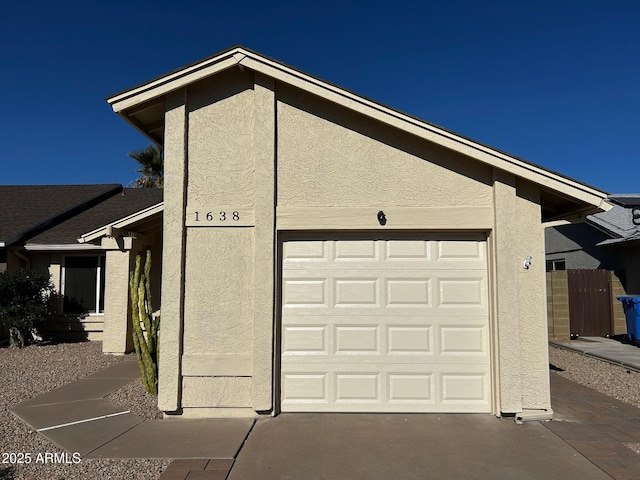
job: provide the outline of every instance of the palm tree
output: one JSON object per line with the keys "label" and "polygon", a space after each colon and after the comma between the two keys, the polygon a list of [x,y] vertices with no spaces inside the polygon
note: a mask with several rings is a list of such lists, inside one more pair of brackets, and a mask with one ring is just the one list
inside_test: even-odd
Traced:
{"label": "palm tree", "polygon": [[145,149],[129,153],[128,156],[137,162],[141,167],[136,171],[142,175],[133,182],[137,188],[162,188],[164,183],[164,164],[163,151],[162,147],[155,144],[150,144]]}

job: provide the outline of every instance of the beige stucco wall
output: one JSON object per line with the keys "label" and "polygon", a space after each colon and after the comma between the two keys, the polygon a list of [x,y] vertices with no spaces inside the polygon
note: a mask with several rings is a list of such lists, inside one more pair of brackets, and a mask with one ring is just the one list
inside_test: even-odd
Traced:
{"label": "beige stucco wall", "polygon": [[106,268],[105,277],[105,293],[103,341],[103,353],[114,354],[122,354],[134,351],[134,347],[132,335],[132,318],[129,297],[129,278],[135,267],[136,256],[140,254],[143,261],[146,257],[146,251],[151,249],[151,302],[152,312],[160,309],[161,293],[160,287],[162,267],[162,234],[155,235],[143,235],[144,241],[131,237],[123,237],[117,238],[105,237],[101,239],[101,245],[104,251]]}
{"label": "beige stucco wall", "polygon": [[382,208],[393,206],[486,206],[492,204],[491,169],[473,160],[340,107],[291,87],[282,86],[278,90],[277,120],[278,206],[349,206],[372,205]]}
{"label": "beige stucco wall", "polygon": [[252,346],[252,277],[253,229],[245,228],[238,229],[224,228],[219,229],[203,228],[189,228],[187,234],[187,240],[185,274],[185,302],[184,351],[190,355],[250,355]]}
{"label": "beige stucco wall", "polygon": [[[489,237],[492,295],[495,413],[516,413],[528,409],[550,409],[549,401],[543,236],[540,222],[539,187],[495,171],[481,163],[292,88],[260,77],[255,81],[251,72],[234,69],[170,95],[165,122],[165,222],[159,408],[189,416],[253,415],[274,410],[274,330],[277,326],[276,274],[278,261],[275,234],[278,230],[382,229],[374,215],[380,209],[390,212],[388,229],[419,231],[470,229],[485,231]],[[242,222],[219,224],[219,211],[240,211]],[[528,254],[534,259],[530,269],[521,265]],[[210,223],[201,223],[210,211]]]}
{"label": "beige stucco wall", "polygon": [[[540,222],[541,214],[539,194],[539,187],[529,182],[518,181],[516,201],[517,248],[515,259],[508,259],[516,264],[518,272],[518,282],[520,334],[522,401],[522,410],[550,410],[549,369],[546,306],[545,252],[543,227]],[[523,268],[523,260],[528,256],[532,256],[532,262],[528,269]]]}
{"label": "beige stucco wall", "polygon": [[239,71],[226,72],[212,81],[204,81],[190,88],[188,94],[188,118],[190,135],[188,141],[189,162],[187,190],[187,209],[199,212],[205,227],[188,228],[186,233],[185,274],[184,350],[191,355],[226,354],[250,354],[252,341],[252,292],[253,228],[209,228],[206,217],[210,211],[217,222],[221,212],[233,208],[225,215],[232,217],[232,212],[244,207],[253,208],[255,187],[252,134],[253,89],[251,77]]}
{"label": "beige stucco wall", "polygon": [[182,333],[184,309],[184,274],[186,183],[186,133],[187,129],[186,114],[186,91],[180,90],[167,95],[165,119],[165,140],[164,144],[165,172],[163,226],[162,281],[162,315],[160,329],[160,339],[158,404],[161,411],[178,412],[181,407],[182,384],[181,371],[182,347]]}
{"label": "beige stucco wall", "polygon": [[103,353],[114,354],[122,354],[131,351],[133,344],[131,334],[131,316],[129,302],[129,274],[132,267],[130,249],[120,249],[117,241],[112,238],[104,238],[101,243],[106,250],[105,255],[106,262],[105,281],[106,285],[105,293],[103,344]]}
{"label": "beige stucco wall", "polygon": [[[188,160],[186,190],[187,220],[198,211],[203,226],[190,226],[185,233],[183,353],[181,367],[182,381],[181,385],[182,407],[190,416],[203,416],[202,409],[213,407],[224,409],[251,408],[251,359],[253,355],[253,305],[254,225],[236,227],[232,213],[239,210],[244,221],[245,212],[254,212],[256,183],[253,136],[254,99],[253,76],[239,70],[230,70],[211,80],[207,80],[191,86],[187,93],[187,118],[189,134],[187,142]],[[230,371],[228,362],[212,360],[221,357],[232,362]],[[189,368],[194,364],[199,366],[197,372]],[[246,367],[236,372],[238,363]]]}

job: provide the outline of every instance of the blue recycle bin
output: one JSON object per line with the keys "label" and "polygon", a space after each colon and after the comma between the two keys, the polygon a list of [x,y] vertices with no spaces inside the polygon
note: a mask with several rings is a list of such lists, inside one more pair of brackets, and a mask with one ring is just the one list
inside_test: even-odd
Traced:
{"label": "blue recycle bin", "polygon": [[616,298],[622,303],[626,319],[627,333],[627,337],[632,343],[637,344],[639,343],[638,333],[640,332],[640,296],[620,296]]}

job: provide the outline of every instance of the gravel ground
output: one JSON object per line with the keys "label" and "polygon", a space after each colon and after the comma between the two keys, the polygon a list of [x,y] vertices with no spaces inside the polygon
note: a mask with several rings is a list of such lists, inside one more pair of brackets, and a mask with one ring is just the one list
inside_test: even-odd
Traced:
{"label": "gravel ground", "polygon": [[[67,344],[33,345],[20,350],[0,346],[0,373],[2,371],[0,397],[0,453],[8,463],[0,463],[0,480],[81,480],[126,479],[157,480],[171,461],[159,459],[82,459],[78,464],[42,463],[33,461],[29,464],[14,464],[7,455],[11,454],[30,453],[33,458],[46,453],[64,453],[61,449],[33,431],[9,411],[13,407],[29,399],[107,367],[122,361],[123,357],[101,355],[101,341]],[[159,418],[154,397],[146,393],[140,382],[135,382],[107,397],[110,401],[126,407],[137,415],[146,418]]]}
{"label": "gravel ground", "polygon": [[129,384],[115,392],[105,397],[105,399],[110,401],[115,404],[125,408],[137,416],[150,420],[163,418],[162,412],[157,407],[157,396],[147,393],[141,380]]}
{"label": "gravel ground", "polygon": [[[31,453],[32,457],[49,452],[61,454],[62,450],[43,437],[30,430],[23,422],[10,413],[9,409],[29,399],[122,361],[123,357],[101,355],[101,341],[67,344],[33,345],[21,350],[0,346],[0,367],[2,386],[0,393],[0,454]],[[32,463],[27,465],[0,463],[0,480],[81,480],[126,479],[157,480],[171,461],[159,459],[82,459],[78,464]],[[550,364],[565,370],[552,372],[559,375],[640,408],[640,373],[554,346],[549,347]],[[161,413],[156,409],[155,397],[145,392],[141,382],[134,382],[105,398],[128,409],[138,416],[149,419],[161,418]],[[640,444],[628,448],[640,448]]]}
{"label": "gravel ground", "polygon": [[554,371],[553,373],[564,377],[614,398],[640,408],[640,373],[565,349],[549,345],[549,361],[553,365],[565,371]]}

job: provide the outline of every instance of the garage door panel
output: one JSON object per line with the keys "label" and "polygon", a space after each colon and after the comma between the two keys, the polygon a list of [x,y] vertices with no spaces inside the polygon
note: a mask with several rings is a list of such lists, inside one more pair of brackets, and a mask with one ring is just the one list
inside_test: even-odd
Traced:
{"label": "garage door panel", "polygon": [[439,242],[438,241],[437,256],[438,260],[456,261],[463,262],[468,265],[470,260],[476,260],[479,262],[484,263],[485,257],[484,243],[473,240],[444,240]]}
{"label": "garage door panel", "polygon": [[452,374],[446,373],[441,375],[442,389],[442,405],[467,405],[483,401],[489,396],[489,387],[488,376],[486,373],[466,374]]}
{"label": "garage door panel", "polygon": [[371,356],[349,354],[325,355],[321,354],[304,358],[304,363],[296,363],[303,360],[294,354],[290,354],[286,362],[283,356],[282,365],[288,372],[295,362],[297,365],[313,367],[320,367],[333,370],[343,365],[361,366],[365,364],[383,364],[397,366],[418,364],[423,363],[431,366],[446,365],[454,365],[461,371],[468,367],[475,366],[479,366],[486,370],[490,364],[481,358],[473,361],[471,356],[464,358],[458,357],[449,359],[443,358],[434,352],[433,354],[414,355],[410,359],[406,356],[396,355],[369,355]]}
{"label": "garage door panel", "polygon": [[438,282],[438,306],[446,308],[457,307],[478,307],[487,308],[486,279],[481,277],[459,277],[457,278],[440,278]]}
{"label": "garage door panel", "polygon": [[327,243],[322,241],[308,241],[306,242],[286,242],[283,246],[283,258],[285,262],[298,262],[309,263],[326,262],[330,260],[330,256],[327,250]]}
{"label": "garage door panel", "polygon": [[377,277],[363,278],[347,277],[345,278],[335,278],[332,283],[333,289],[334,306],[339,308],[344,307],[354,308],[355,307],[363,307],[368,308],[381,306],[381,294],[379,286],[379,281]]}
{"label": "garage door panel", "polygon": [[380,327],[377,325],[353,326],[355,325],[345,325],[343,326],[335,326],[334,330],[335,334],[333,343],[335,347],[334,353],[338,355],[381,355],[379,332]]}
{"label": "garage door panel", "polygon": [[483,272],[486,268],[486,263],[483,259],[469,260],[444,258],[431,260],[418,260],[408,257],[403,259],[395,258],[365,260],[361,258],[347,258],[339,260],[322,258],[305,260],[296,258],[282,260],[287,272],[291,273],[302,270],[306,270],[311,266],[318,269],[322,268],[329,272],[353,271],[357,267],[357,271],[386,269],[386,271],[395,270],[399,272],[407,272],[431,270],[454,271],[474,271]]}
{"label": "garage door panel", "polygon": [[442,240],[337,240],[284,242],[282,304],[281,405],[283,411],[490,412],[490,368],[486,244],[475,236],[458,236]]}
{"label": "garage door panel", "polygon": [[398,240],[396,241],[386,241],[380,242],[384,255],[384,259],[388,261],[409,261],[413,262],[420,261],[432,261],[432,242],[426,241],[404,240]]}
{"label": "garage door panel", "polygon": [[356,261],[360,262],[369,260],[370,261],[380,261],[379,247],[374,240],[366,241],[359,240],[357,241],[352,241],[344,240],[346,241],[332,242],[333,247],[333,256],[329,259],[341,262]]}
{"label": "garage door panel", "polygon": [[328,406],[330,398],[328,384],[330,375],[322,372],[307,372],[303,371],[298,373],[288,373],[283,375],[282,380],[282,389],[285,394],[282,399],[282,404],[299,405],[309,404],[324,405]]}
{"label": "garage door panel", "polygon": [[434,365],[427,369],[423,367],[407,365],[400,367],[383,364],[370,364],[365,367],[344,365],[336,366],[333,372],[319,371],[320,366],[308,366],[298,372],[289,372],[283,376],[283,392],[287,393],[281,400],[282,411],[355,412],[364,410],[374,412],[447,412],[452,413],[477,412],[490,413],[490,386],[488,373],[477,367],[469,368],[468,373],[460,374],[456,365]]}
{"label": "garage door panel", "polygon": [[403,357],[410,356],[433,355],[434,351],[434,329],[433,325],[424,325],[424,318],[420,325],[401,325],[401,324],[389,326],[385,329],[386,333],[386,351],[389,356],[398,355]]}
{"label": "garage door panel", "polygon": [[486,261],[486,252],[484,240],[480,238],[453,238],[444,240],[342,240],[338,241],[326,240],[291,242],[285,242],[283,249],[283,258],[285,263],[291,263],[332,262],[338,260],[340,264],[350,260],[374,260],[387,262],[411,263],[430,264],[451,262],[452,265],[464,263],[461,268],[466,269],[473,266],[473,261],[479,269]]}
{"label": "garage door panel", "polygon": [[323,307],[329,307],[329,296],[327,283],[326,279],[320,278],[308,278],[287,279],[283,281],[283,306],[288,307],[288,306]]}
{"label": "garage door panel", "polygon": [[300,325],[291,325],[283,326],[283,343],[282,347],[283,355],[329,355],[327,330],[329,330],[329,326],[320,324]]}
{"label": "garage door panel", "polygon": [[471,326],[473,325],[461,325],[453,326],[440,326],[440,351],[442,355],[449,356],[485,356],[488,360],[489,354],[487,328],[483,325]]}
{"label": "garage door panel", "polygon": [[378,372],[372,373],[364,373],[358,370],[351,372],[336,372],[333,376],[335,383],[335,397],[334,402],[337,404],[370,403],[381,404],[383,400],[381,394],[380,375]]}
{"label": "garage door panel", "polygon": [[401,309],[428,310],[441,308],[449,310],[458,309],[467,314],[488,314],[487,272],[435,271],[424,272],[420,271],[407,272],[403,271],[378,269],[364,272],[351,269],[343,271],[319,270],[287,272],[283,279],[283,308],[288,309],[302,307],[300,314],[311,313],[305,306],[326,307],[380,309]]}
{"label": "garage door panel", "polygon": [[[327,318],[320,316],[309,317],[295,316],[287,319],[287,324],[283,326],[283,340],[282,353],[283,357],[290,355],[322,356],[331,355],[353,355],[414,357],[440,355],[443,362],[489,362],[490,357],[488,328],[484,317],[459,317],[449,318],[444,322],[434,318],[431,323],[424,317],[378,317],[374,316],[356,317],[344,316]],[[399,358],[398,363],[410,360]],[[440,359],[433,359],[429,362],[438,362]]]}
{"label": "garage door panel", "polygon": [[436,391],[434,381],[434,374],[422,372],[398,372],[388,374],[388,400],[389,404],[403,405],[408,404],[434,404]]}
{"label": "garage door panel", "polygon": [[386,306],[399,307],[403,306],[415,308],[418,307],[431,307],[433,303],[432,286],[431,278],[411,278],[404,276],[395,278],[385,278],[386,290]]}

